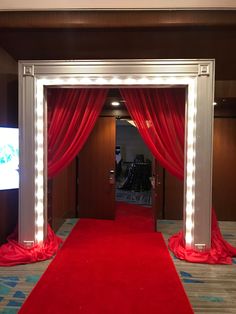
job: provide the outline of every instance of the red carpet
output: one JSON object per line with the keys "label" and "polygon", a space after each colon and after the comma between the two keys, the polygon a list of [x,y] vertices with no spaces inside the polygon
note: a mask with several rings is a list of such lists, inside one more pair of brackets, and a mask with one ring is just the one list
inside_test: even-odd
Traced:
{"label": "red carpet", "polygon": [[65,314],[81,313],[86,314],[156,314],[169,313],[178,314],[193,313],[192,309],[176,271],[161,234],[153,232],[153,224],[150,209],[129,204],[117,203],[117,217],[115,221],[109,221],[89,219],[81,219],[74,228],[67,240],[22,307],[19,314],[44,314],[48,313]]}

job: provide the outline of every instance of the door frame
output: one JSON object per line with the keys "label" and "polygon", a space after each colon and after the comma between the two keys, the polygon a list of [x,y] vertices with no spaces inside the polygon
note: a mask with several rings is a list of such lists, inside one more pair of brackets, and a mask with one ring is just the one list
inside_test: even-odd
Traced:
{"label": "door frame", "polygon": [[185,132],[184,189],[183,227],[186,247],[201,250],[209,249],[211,245],[211,217],[212,183],[213,112],[214,90],[214,60],[210,59],[178,60],[135,60],[107,60],[101,61],[95,60],[73,61],[19,61],[19,122],[20,144],[20,177],[19,200],[19,242],[29,246],[43,241],[47,234],[47,103],[45,89],[50,86],[73,87],[106,87],[110,88],[129,87],[171,87],[182,86],[186,87]]}

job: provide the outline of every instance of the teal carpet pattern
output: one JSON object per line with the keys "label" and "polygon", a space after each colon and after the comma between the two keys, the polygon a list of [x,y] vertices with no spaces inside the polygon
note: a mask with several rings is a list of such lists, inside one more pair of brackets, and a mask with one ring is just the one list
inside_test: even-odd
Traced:
{"label": "teal carpet pattern", "polygon": [[[10,267],[0,267],[0,314],[16,314],[19,310],[25,300],[32,290],[51,261],[53,259],[41,262],[27,265],[21,265]],[[58,230],[57,235],[61,237],[64,241],[78,220],[79,219],[67,219],[61,228]]]}
{"label": "teal carpet pattern", "polygon": [[138,192],[134,191],[128,191],[120,189],[116,189],[116,201],[120,201],[128,203],[146,206],[151,206],[151,191],[142,191]]}
{"label": "teal carpet pattern", "polygon": [[[174,255],[170,253],[191,303],[196,313],[236,313],[235,289],[231,289],[235,286],[236,262],[236,258],[233,259],[233,265],[216,265],[218,266],[187,263],[176,259]],[[0,267],[0,314],[16,314],[25,300],[32,290],[51,261],[52,260],[26,265],[22,265],[11,267]],[[166,240],[170,236],[182,228],[182,221],[164,220],[160,220],[157,225],[158,231],[162,232]],[[224,237],[233,245],[236,246],[236,222],[220,222],[220,226]],[[73,227],[76,223],[78,219],[67,219],[57,233],[61,238],[65,239],[71,231]]]}

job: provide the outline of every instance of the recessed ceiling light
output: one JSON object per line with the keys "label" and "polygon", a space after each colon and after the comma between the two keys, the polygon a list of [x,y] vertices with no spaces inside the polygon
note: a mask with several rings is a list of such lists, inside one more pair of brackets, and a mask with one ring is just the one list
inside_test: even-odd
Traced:
{"label": "recessed ceiling light", "polygon": [[110,103],[112,104],[110,105],[115,106],[119,106],[121,104],[117,101],[114,101]]}

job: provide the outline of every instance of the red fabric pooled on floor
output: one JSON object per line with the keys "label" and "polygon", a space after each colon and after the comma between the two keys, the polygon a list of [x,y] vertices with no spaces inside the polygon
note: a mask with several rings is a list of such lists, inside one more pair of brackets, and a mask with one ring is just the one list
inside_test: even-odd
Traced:
{"label": "red fabric pooled on floor", "polygon": [[29,313],[40,314],[55,313],[59,314],[63,313],[104,314],[150,314],[193,313],[191,306],[182,285],[161,234],[153,232],[153,221],[151,217],[151,209],[134,205],[127,205],[123,203],[118,203],[117,217],[115,221],[88,219],[81,219],[74,228],[62,247],[24,304],[19,313],[24,314]]}
{"label": "red fabric pooled on floor", "polygon": [[223,237],[220,230],[214,209],[212,209],[212,213],[211,236],[211,246],[210,250],[204,252],[200,252],[195,250],[186,248],[184,243],[184,236],[183,231],[181,231],[169,238],[169,246],[170,250],[174,253],[177,258],[188,261],[189,262],[213,264],[232,264],[232,257],[236,256],[236,248],[229,244]]}
{"label": "red fabric pooled on floor", "polygon": [[47,236],[46,240],[41,245],[37,244],[32,247],[27,247],[23,245],[18,242],[18,234],[17,229],[13,234],[9,236],[7,240],[8,242],[0,246],[0,266],[13,266],[21,264],[25,264],[32,263],[45,260],[50,258],[55,255],[62,241],[59,237],[55,235],[50,226],[48,224]]}

